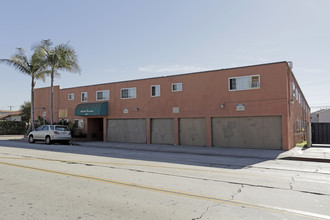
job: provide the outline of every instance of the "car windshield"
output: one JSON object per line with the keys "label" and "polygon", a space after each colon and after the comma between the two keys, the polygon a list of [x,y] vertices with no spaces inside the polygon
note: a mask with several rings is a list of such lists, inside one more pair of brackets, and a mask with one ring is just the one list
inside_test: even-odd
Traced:
{"label": "car windshield", "polygon": [[69,131],[69,129],[65,126],[57,126],[56,125],[55,130],[60,131]]}

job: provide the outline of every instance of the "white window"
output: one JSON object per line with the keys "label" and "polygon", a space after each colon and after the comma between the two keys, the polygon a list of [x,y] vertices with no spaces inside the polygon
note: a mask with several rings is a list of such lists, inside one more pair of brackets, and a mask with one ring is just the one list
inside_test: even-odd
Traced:
{"label": "white window", "polygon": [[172,86],[172,92],[181,91],[182,91],[182,83],[173,83]]}
{"label": "white window", "polygon": [[78,129],[83,129],[84,127],[84,123],[83,119],[75,119],[74,122],[74,127]]}
{"label": "white window", "polygon": [[296,122],[296,131],[300,131],[300,121],[298,119]]}
{"label": "white window", "polygon": [[70,94],[68,94],[68,100],[74,100],[74,93]]}
{"label": "white window", "polygon": [[134,88],[125,88],[121,89],[121,98],[123,99],[127,99],[136,98],[136,87],[132,87]]}
{"label": "white window", "polygon": [[230,91],[245,90],[256,89],[260,88],[260,76],[258,75],[253,75],[249,76],[235,77],[229,78],[229,89]]}
{"label": "white window", "polygon": [[109,90],[105,90],[101,91],[97,91],[96,94],[96,99],[97,101],[104,100],[109,100],[110,96],[110,94]]}
{"label": "white window", "polygon": [[82,92],[81,95],[81,101],[83,102],[87,102],[88,100],[88,93],[86,92]]}
{"label": "white window", "polygon": [[295,96],[298,101],[299,99],[299,92],[297,88],[295,90]]}
{"label": "white window", "polygon": [[152,97],[156,97],[160,96],[160,85],[154,85],[152,86],[151,87],[151,95]]}
{"label": "white window", "polygon": [[293,95],[295,98],[296,94],[296,87],[294,82],[292,82],[292,87]]}

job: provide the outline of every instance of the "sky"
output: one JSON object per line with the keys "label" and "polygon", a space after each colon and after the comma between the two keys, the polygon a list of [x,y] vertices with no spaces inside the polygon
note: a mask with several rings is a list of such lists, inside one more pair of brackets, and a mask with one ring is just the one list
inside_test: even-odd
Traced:
{"label": "sky", "polygon": [[[50,39],[56,45],[68,42],[77,52],[79,64],[82,70],[80,74],[61,72],[61,76],[55,79],[54,84],[64,88],[170,75],[283,61],[292,61],[294,74],[311,108],[312,112],[330,106],[330,0],[324,0],[165,0],[58,0],[54,1],[44,0],[20,0],[14,1],[0,0],[0,18],[1,22],[0,41],[0,58],[9,58],[16,52],[16,48],[23,47],[29,56],[33,55],[32,47],[45,39]],[[0,110],[17,110],[26,101],[30,101],[31,78],[4,64],[0,64]],[[51,86],[48,77],[45,82],[37,81],[36,88]]]}

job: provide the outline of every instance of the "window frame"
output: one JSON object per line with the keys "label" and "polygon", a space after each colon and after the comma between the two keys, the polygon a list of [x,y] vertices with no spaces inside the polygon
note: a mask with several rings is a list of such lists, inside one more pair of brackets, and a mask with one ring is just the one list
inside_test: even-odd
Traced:
{"label": "window frame", "polygon": [[[241,91],[252,90],[259,89],[261,88],[260,75],[261,74],[255,74],[253,75],[240,76],[234,77],[229,77],[228,80],[228,90],[231,91]],[[251,82],[251,83],[249,88],[245,88],[239,89],[237,87],[237,79],[239,79],[240,78],[250,78]],[[257,87],[252,87],[253,83],[252,79],[254,78],[252,77],[256,77],[257,75],[258,79]],[[236,87],[235,89],[231,89],[231,80],[234,79],[235,79],[235,87]]]}
{"label": "window frame", "polygon": [[[96,91],[96,101],[99,101],[110,100],[110,90],[98,90],[100,91]],[[102,97],[104,93],[104,92],[108,92],[108,97],[102,99],[98,99],[98,93],[101,92],[102,92]]]}
{"label": "window frame", "polygon": [[[182,82],[177,82],[179,83],[172,83],[171,88],[172,92],[178,92],[183,91],[183,87]],[[178,89],[174,90],[174,85],[180,85],[180,90],[176,90]]]}
{"label": "window frame", "polygon": [[[81,92],[81,102],[87,102],[88,100],[88,92]],[[86,98],[86,100],[83,100],[83,94],[86,94],[84,98]]]}
{"label": "window frame", "polygon": [[[74,101],[75,95],[74,97],[74,93],[70,93],[69,95],[68,93],[68,100],[72,101],[73,99]],[[71,97],[73,98],[70,98]]]}
{"label": "window frame", "polygon": [[[151,85],[150,90],[151,88],[151,95],[150,93],[151,97],[160,97],[161,96],[160,85]],[[153,95],[153,86],[155,89],[155,95]],[[157,90],[159,93],[160,94],[157,94]],[[157,89],[158,87],[158,91]]]}
{"label": "window frame", "polygon": [[[121,99],[133,99],[137,98],[137,88],[135,87],[131,87],[129,88],[121,88],[120,93],[120,95]],[[128,90],[127,94],[128,96],[129,97],[125,98],[122,96],[122,91],[124,90]],[[134,95],[136,96],[130,96],[130,92],[128,91],[133,90],[135,94]]]}
{"label": "window frame", "polygon": [[82,119],[74,119],[74,124],[75,128],[79,129],[83,129],[84,127],[84,120]]}
{"label": "window frame", "polygon": [[292,82],[292,94],[295,98],[296,96],[296,87],[295,82]]}

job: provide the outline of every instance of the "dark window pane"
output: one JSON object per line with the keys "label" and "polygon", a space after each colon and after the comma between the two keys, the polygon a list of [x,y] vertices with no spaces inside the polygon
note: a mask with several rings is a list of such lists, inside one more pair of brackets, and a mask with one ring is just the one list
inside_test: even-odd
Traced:
{"label": "dark window pane", "polygon": [[236,79],[230,79],[230,90],[236,90]]}

